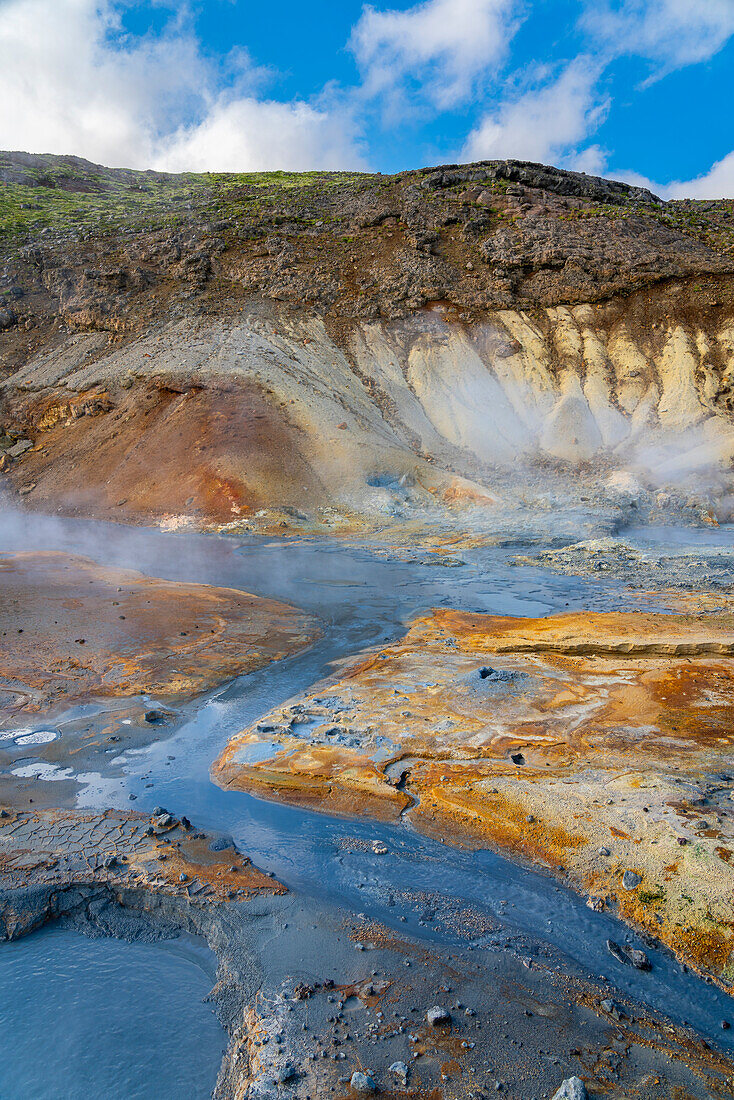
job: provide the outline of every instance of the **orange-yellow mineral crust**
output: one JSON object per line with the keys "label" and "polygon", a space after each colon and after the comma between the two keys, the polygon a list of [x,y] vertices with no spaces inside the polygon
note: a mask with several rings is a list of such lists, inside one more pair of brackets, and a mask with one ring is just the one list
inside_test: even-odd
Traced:
{"label": "orange-yellow mineral crust", "polygon": [[[438,609],[417,619],[401,642],[357,657],[329,680],[268,715],[233,739],[213,767],[218,782],[331,812],[366,813],[385,819],[409,811],[414,824],[426,832],[478,846],[486,845],[542,864],[588,895],[592,904],[611,905],[626,919],[661,938],[683,958],[725,980],[733,978],[734,823],[726,776],[734,743],[734,616],[727,610],[706,614],[576,613],[526,620]],[[275,745],[270,759],[248,763],[247,746],[265,737]]]}

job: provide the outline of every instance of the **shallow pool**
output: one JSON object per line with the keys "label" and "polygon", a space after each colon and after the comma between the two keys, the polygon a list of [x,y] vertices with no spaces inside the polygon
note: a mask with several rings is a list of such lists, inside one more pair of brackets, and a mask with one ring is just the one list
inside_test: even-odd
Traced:
{"label": "shallow pool", "polygon": [[19,941],[3,945],[0,954],[0,1097],[4,1100],[163,1100],[203,1100],[212,1094],[227,1039],[210,1005],[203,1002],[214,982],[214,958],[207,948],[189,937],[154,943],[129,943],[111,939],[92,939],[71,931],[51,927]]}

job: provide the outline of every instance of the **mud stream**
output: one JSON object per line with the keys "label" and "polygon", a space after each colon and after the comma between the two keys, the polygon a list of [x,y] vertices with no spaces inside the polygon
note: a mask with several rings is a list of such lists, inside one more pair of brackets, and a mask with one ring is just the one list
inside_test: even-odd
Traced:
{"label": "mud stream", "polygon": [[[646,947],[654,968],[643,974],[613,959],[606,948],[607,939],[642,947],[638,937],[613,917],[587,909],[583,899],[544,876],[489,852],[471,852],[422,837],[412,829],[409,810],[397,825],[334,818],[219,789],[209,778],[210,765],[232,735],[332,670],[334,663],[360,649],[399,637],[412,615],[426,608],[445,606],[519,616],[538,616],[562,610],[624,608],[628,599],[615,579],[572,577],[510,563],[518,548],[471,551],[460,566],[439,567],[422,551],[404,555],[318,542],[281,542],[169,533],[88,522],[24,515],[2,524],[0,551],[34,548],[84,554],[104,564],[133,568],[156,577],[229,586],[288,601],[317,614],[325,625],[324,637],[307,651],[237,680],[180,711],[168,735],[148,746],[112,755],[105,770],[74,772],[77,807],[149,810],[160,804],[176,815],[186,814],[201,827],[226,832],[261,867],[319,906],[362,914],[426,943],[448,943],[462,949],[536,941],[549,943],[593,977],[605,976],[610,985],[680,1023],[687,1023],[719,1047],[734,1048],[734,1031],[721,1031],[721,1019],[730,1016],[730,1001],[721,991],[688,972],[665,952]],[[20,964],[0,969],[0,987],[7,1016],[27,973]],[[89,706],[54,717],[52,725],[63,737],[66,724],[99,721],[103,707]],[[480,914],[481,933],[469,931],[455,915],[463,910]],[[731,545],[731,532],[700,533],[707,544]],[[33,741],[25,743],[18,766],[33,767]],[[670,533],[695,551],[698,531]],[[659,534],[639,530],[635,539],[656,541]],[[37,936],[27,942],[28,967],[36,966],[31,948]],[[388,852],[376,855],[370,847],[380,840]]]}

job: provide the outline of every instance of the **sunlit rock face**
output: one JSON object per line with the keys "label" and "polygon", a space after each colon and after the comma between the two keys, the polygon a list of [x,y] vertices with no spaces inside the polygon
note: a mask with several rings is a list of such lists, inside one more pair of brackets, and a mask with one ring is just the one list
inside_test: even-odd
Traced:
{"label": "sunlit rock face", "polygon": [[[734,827],[728,795],[734,713],[734,613],[720,609],[711,614],[575,613],[540,619],[516,619],[438,610],[415,621],[404,641],[357,658],[333,678],[273,712],[231,742],[214,768],[219,783],[325,809],[396,817],[407,812],[417,827],[446,839],[491,846],[543,864],[592,898],[660,937],[688,961],[731,980]],[[252,745],[267,739],[265,758]]]}
{"label": "sunlit rock face", "polygon": [[659,308],[637,304],[560,307],[538,311],[503,310],[469,326],[443,305],[394,322],[354,323],[334,334],[322,318],[253,307],[226,318],[168,320],[120,348],[110,348],[98,333],[82,334],[35,356],[5,384],[5,398],[35,446],[7,469],[6,481],[35,506],[99,515],[183,524],[319,525],[337,527],[361,516],[375,524],[408,517],[439,522],[459,512],[481,521],[506,512],[572,503],[580,491],[593,494],[599,509],[661,513],[660,491],[672,492],[676,501],[694,500],[697,518],[726,520],[731,512],[731,461],[734,454],[734,323],[716,311],[696,321],[661,314]]}

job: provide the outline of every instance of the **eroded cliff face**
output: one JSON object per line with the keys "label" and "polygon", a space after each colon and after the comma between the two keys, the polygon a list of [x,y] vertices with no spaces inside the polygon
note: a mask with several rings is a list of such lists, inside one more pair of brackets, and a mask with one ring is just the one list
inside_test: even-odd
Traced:
{"label": "eroded cliff face", "polygon": [[335,331],[323,318],[260,305],[227,316],[166,319],[118,347],[97,333],[67,335],[34,356],[3,385],[10,422],[34,445],[6,469],[5,482],[38,506],[111,517],[184,523],[230,522],[344,525],[358,517],[374,524],[412,516],[439,522],[461,510],[465,522],[486,523],[494,516],[549,502],[570,506],[581,486],[604,509],[644,517],[665,513],[670,498],[691,503],[698,519],[724,520],[732,516],[732,458],[734,454],[734,315],[679,316],[661,300],[494,312],[473,326],[457,320],[451,307],[440,304],[402,321],[354,322]]}
{"label": "eroded cliff face", "polygon": [[508,161],[428,170],[393,176],[172,177],[106,170],[74,158],[0,157],[3,199],[0,341],[5,485],[35,506],[140,521],[368,528],[406,519],[455,524],[458,508],[467,527],[498,523],[500,515],[577,506],[583,496],[615,523],[621,513],[656,519],[686,507],[688,518],[727,519],[731,513],[731,460],[734,453],[734,222],[730,203],[661,203],[646,191],[582,175]]}

